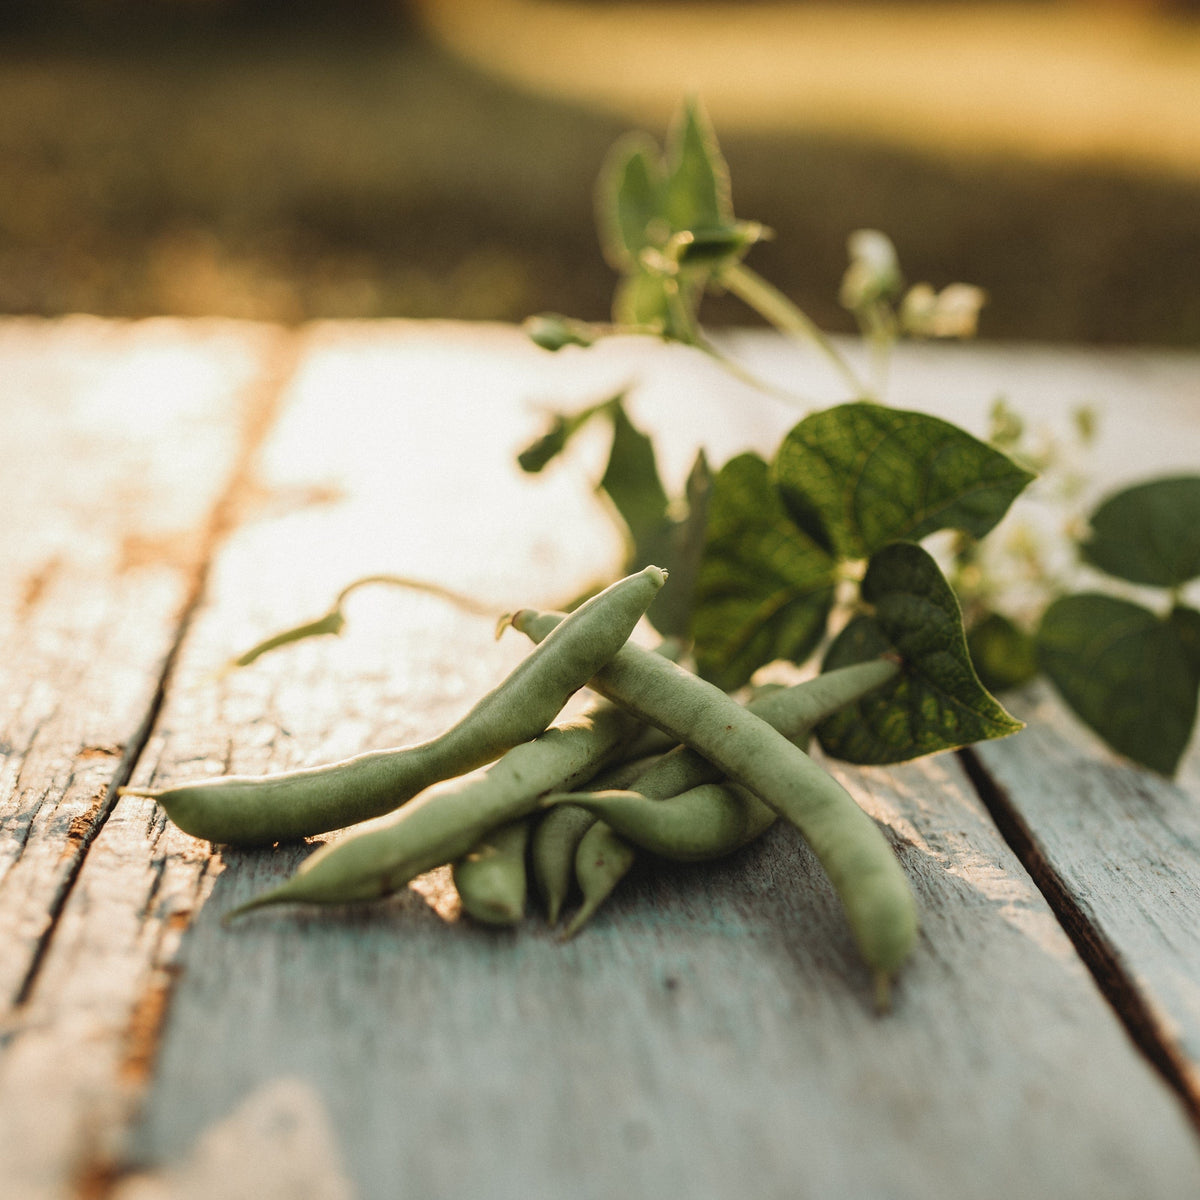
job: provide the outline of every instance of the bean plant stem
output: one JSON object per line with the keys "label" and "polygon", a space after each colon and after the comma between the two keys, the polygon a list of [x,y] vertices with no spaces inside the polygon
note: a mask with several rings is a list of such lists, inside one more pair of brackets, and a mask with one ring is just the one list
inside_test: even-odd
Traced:
{"label": "bean plant stem", "polygon": [[817,349],[846,382],[856,398],[871,399],[872,394],[826,335],[814,324],[810,318],[780,291],[751,269],[740,263],[723,270],[719,278],[722,285],[782,332]]}
{"label": "bean plant stem", "polygon": [[487,604],[471,596],[429,581],[395,574],[372,574],[354,580],[344,586],[335,599],[333,611],[340,611],[346,599],[355,591],[368,585],[387,585],[421,592],[441,598],[466,611],[485,616],[495,616],[496,606]]}

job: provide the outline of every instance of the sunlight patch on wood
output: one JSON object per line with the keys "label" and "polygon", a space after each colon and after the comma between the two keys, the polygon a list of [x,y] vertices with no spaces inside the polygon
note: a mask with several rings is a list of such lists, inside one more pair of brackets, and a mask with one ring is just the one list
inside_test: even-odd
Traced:
{"label": "sunlight patch on wood", "polygon": [[216,1196],[301,1196],[314,1200],[351,1200],[356,1193],[341,1163],[337,1133],[320,1094],[311,1083],[297,1078],[282,1078],[270,1082],[249,1095],[234,1111],[202,1133],[189,1158],[170,1170],[126,1177],[109,1194],[113,1200],[195,1200]]}
{"label": "sunlight patch on wood", "polygon": [[422,898],[433,912],[446,923],[455,923],[460,919],[462,912],[462,902],[453,884],[451,866],[445,865],[420,876],[409,883],[408,888]]}

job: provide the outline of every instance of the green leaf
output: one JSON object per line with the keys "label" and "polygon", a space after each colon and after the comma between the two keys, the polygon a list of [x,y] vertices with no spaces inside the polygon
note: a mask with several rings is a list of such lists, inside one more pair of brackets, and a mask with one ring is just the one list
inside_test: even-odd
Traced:
{"label": "green leaf", "polygon": [[671,231],[712,229],[732,226],[734,219],[728,167],[720,150],[714,130],[706,114],[696,101],[689,101],[669,133],[666,152],[667,174],[665,213]]}
{"label": "green leaf", "polygon": [[858,401],[807,416],[786,435],[775,460],[775,476],[789,511],[800,526],[843,558],[864,558],[894,540],[917,540],[940,529],[951,528],[982,538],[1001,518],[1033,476],[1004,455],[946,421],[920,413],[893,409]]}
{"label": "green leaf", "polygon": [[657,561],[653,556],[671,523],[667,514],[669,500],[659,476],[652,439],[631,422],[622,402],[619,398],[609,407],[614,431],[607,466],[598,486],[609,496],[629,532],[632,560],[642,565]]}
{"label": "green leaf", "polygon": [[551,415],[549,429],[518,454],[517,462],[526,473],[538,473],[565,449],[571,438],[594,417],[620,404],[623,398],[623,392],[572,414],[555,413]]}
{"label": "green leaf", "polygon": [[767,464],[755,454],[744,454],[733,459],[715,476],[710,501],[705,551],[697,580],[693,633],[699,673],[727,690],[741,686],[760,665],[779,659],[801,662],[811,654],[823,636],[834,597],[834,566],[827,553],[791,523],[770,480]]}
{"label": "green leaf", "polygon": [[591,347],[601,335],[600,331],[586,322],[554,313],[541,313],[526,319],[523,328],[532,341],[542,349],[557,351],[567,346]]}
{"label": "green leaf", "polygon": [[1200,663],[1196,655],[1199,615],[1189,609],[1178,610],[1165,620],[1127,600],[1096,593],[1082,593],[1057,599],[1044,613],[1036,641],[1040,666],[1075,713],[1115,750],[1138,763],[1168,776],[1173,774],[1188,743],[1195,720],[1200,679]]}
{"label": "green leaf", "polygon": [[1106,499],[1091,516],[1091,538],[1080,547],[1084,558],[1092,565],[1116,577],[1136,583],[1169,588],[1179,587],[1200,575],[1200,476],[1182,476],[1153,480],[1125,490]]}
{"label": "green leaf", "polygon": [[1001,614],[992,612],[974,624],[968,633],[967,640],[970,657],[982,684],[991,692],[998,692],[1021,686],[1038,674],[1034,637]]}
{"label": "green leaf", "polygon": [[1187,606],[1178,605],[1170,613],[1168,619],[1174,628],[1182,646],[1193,664],[1195,670],[1200,671],[1200,612]]}
{"label": "green leaf", "polygon": [[894,763],[1010,734],[1023,727],[984,689],[971,663],[957,599],[932,557],[915,543],[897,542],[874,553],[862,584],[862,598],[873,607],[873,615],[856,617],[833,642],[822,665],[825,671],[879,656],[890,649],[901,656],[904,668],[898,677],[822,723],[817,732],[825,751],[835,757],[862,764]]}
{"label": "green leaf", "polygon": [[336,607],[321,618],[292,627],[270,636],[231,660],[229,666],[234,668],[248,666],[265,654],[280,647],[313,637],[340,634],[345,626],[345,618],[340,608]]}
{"label": "green leaf", "polygon": [[668,261],[683,269],[701,268],[707,271],[724,269],[740,261],[754,244],[770,237],[770,232],[758,222],[738,221],[727,227],[681,231],[673,235],[665,247],[664,254]]}
{"label": "green leaf", "polygon": [[651,604],[647,617],[656,630],[665,637],[688,638],[691,628],[695,601],[697,576],[703,556],[709,503],[713,480],[706,456],[702,449],[697,455],[687,480],[685,494],[687,514],[670,526],[661,557],[651,557],[648,561],[660,563],[668,569],[668,580]]}
{"label": "green leaf", "polygon": [[657,145],[647,135],[635,133],[620,139],[610,151],[601,169],[596,189],[596,211],[599,236],[606,259],[614,269],[623,272],[636,270],[642,251],[648,247],[662,247],[670,233],[665,211],[665,171]]}

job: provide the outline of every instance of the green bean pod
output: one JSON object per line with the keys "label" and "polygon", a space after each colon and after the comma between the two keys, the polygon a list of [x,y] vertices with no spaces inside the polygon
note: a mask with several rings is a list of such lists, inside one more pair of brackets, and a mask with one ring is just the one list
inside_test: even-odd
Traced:
{"label": "green bean pod", "polygon": [[573,721],[557,724],[537,737],[515,747],[477,776],[439,783],[390,816],[325,845],[311,855],[287,881],[228,914],[225,920],[262,906],[288,902],[336,904],[371,900],[393,893],[424,872],[465,856],[496,827],[537,812],[542,795],[585,783],[611,753],[636,733],[637,721],[615,706],[599,702]]}
{"label": "green bean pod", "polygon": [[[918,923],[915,899],[905,873],[879,827],[857,804],[849,793],[800,749],[714,686],[629,644],[591,682],[591,686],[643,720],[654,724],[699,752],[734,781],[750,789],[801,831],[832,882],[864,958],[875,974],[877,1000],[885,1004],[890,979],[915,945]],[[513,618],[514,627],[528,634],[546,625],[527,609]]]}
{"label": "green bean pod", "polygon": [[465,912],[476,920],[495,925],[509,925],[518,922],[524,914],[527,889],[526,852],[530,829],[530,819],[526,818],[507,823],[493,830],[466,855],[454,862],[452,876]]}
{"label": "green bean pod", "polygon": [[[838,669],[791,686],[762,692],[748,702],[746,709],[803,749],[813,729],[825,718],[893,678],[900,669],[894,659],[881,658]],[[652,799],[666,799],[706,783],[722,781],[724,773],[695,750],[686,745],[679,745],[652,763],[629,786]]]}
{"label": "green bean pod", "polygon": [[540,819],[534,831],[531,849],[531,861],[535,886],[545,907],[548,922],[552,926],[557,923],[574,881],[574,860],[580,841],[597,819],[591,812],[574,805],[560,804],[547,811]]}
{"label": "green bean pod", "polygon": [[[642,813],[642,803],[621,830],[632,843],[668,858],[698,861],[730,854],[765,831],[777,816],[750,792],[731,784],[726,791],[706,791],[659,814]],[[892,678],[900,668],[894,660],[882,659],[838,669],[790,687],[772,687],[757,694],[746,706],[794,742],[805,743],[814,726],[829,715]],[[547,845],[540,849],[535,836],[535,871],[549,910],[557,915],[574,879],[574,853],[600,809],[556,802],[538,827]],[[679,744],[631,778],[628,784],[655,805],[724,779],[720,771],[694,750]],[[615,878],[605,894],[596,885],[589,917],[620,880]],[[605,772],[604,789],[620,787],[615,772]],[[596,792],[597,780],[588,789]]]}
{"label": "green bean pod", "polygon": [[569,699],[624,643],[666,579],[658,567],[649,567],[604,589],[578,609],[497,687],[485,695],[456,725],[435,739],[401,748],[369,752],[341,762],[260,777],[230,776],[164,789],[122,789],[127,793],[156,798],[179,828],[200,838],[238,845],[258,845],[315,835],[386,814],[437,782],[470,772],[545,731]]}
{"label": "green bean pod", "polygon": [[[575,857],[581,839],[596,819],[591,813],[571,805],[561,804],[547,811],[538,821],[532,837],[530,857],[535,884],[546,908],[549,925],[555,925],[575,879]],[[589,789],[624,787],[645,770],[645,761],[633,760],[607,769],[588,784]],[[633,740],[643,745],[640,734]]]}
{"label": "green bean pod", "polygon": [[731,853],[757,838],[773,824],[778,814],[747,789],[734,784],[706,783],[669,798],[652,799],[636,790],[617,790],[553,793],[545,798],[545,804],[576,806],[593,814],[616,833],[639,848],[676,862],[705,862]]}
{"label": "green bean pod", "polygon": [[584,899],[563,932],[563,940],[573,937],[596,912],[632,867],[636,859],[636,850],[603,822],[596,822],[584,834],[577,849],[575,859],[575,875]]}

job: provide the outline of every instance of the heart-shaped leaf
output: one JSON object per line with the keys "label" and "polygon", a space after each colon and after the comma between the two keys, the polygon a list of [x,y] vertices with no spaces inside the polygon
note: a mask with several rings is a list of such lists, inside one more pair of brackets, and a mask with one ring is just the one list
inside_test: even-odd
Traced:
{"label": "heart-shaped leaf", "polygon": [[610,151],[601,169],[596,189],[596,216],[601,245],[606,259],[615,270],[627,272],[637,269],[642,251],[649,247],[662,247],[670,233],[666,218],[666,177],[659,149],[652,139],[642,134],[632,134],[619,140]]}
{"label": "heart-shaped leaf", "polygon": [[896,762],[1013,733],[1022,727],[982,686],[971,664],[957,599],[932,557],[917,544],[901,542],[884,547],[872,556],[862,584],[862,597],[874,610],[872,615],[855,617],[835,640],[824,659],[823,671],[874,658],[890,650],[903,658],[903,670],[898,677],[827,720],[817,729],[823,748],[832,756],[856,763],[871,764]]}
{"label": "heart-shaped leaf", "polygon": [[923,413],[893,409],[858,401],[813,414],[791,429],[781,445],[774,464],[775,477],[789,511],[810,536],[828,545],[840,558],[863,559],[893,540],[915,541],[939,529],[952,528],[982,538],[1000,519],[1033,476],[1004,455],[951,424]]}
{"label": "heart-shaped leaf", "polygon": [[699,673],[728,691],[743,684],[760,665],[779,659],[801,662],[811,654],[823,635],[834,598],[834,561],[790,521],[770,480],[767,463],[755,454],[743,454],[729,461],[715,477],[709,501],[705,554],[698,573],[693,631]]}
{"label": "heart-shaped leaf", "polygon": [[1181,586],[1200,575],[1200,476],[1182,476],[1153,480],[1127,489],[1105,500],[1091,516],[1091,537],[1080,547],[1085,560],[1113,576],[1136,583],[1171,588]]}
{"label": "heart-shaped leaf", "polygon": [[1187,608],[1165,620],[1131,601],[1096,593],[1083,593],[1060,598],[1045,611],[1037,637],[1038,658],[1042,669],[1077,715],[1119,753],[1165,775],[1172,776],[1187,745],[1195,721],[1200,675],[1196,638],[1199,615]]}
{"label": "heart-shaped leaf", "polygon": [[734,219],[728,167],[719,148],[715,132],[706,114],[697,102],[690,100],[669,132],[666,152],[667,178],[665,211],[672,233],[684,230],[704,230],[732,226]]}

